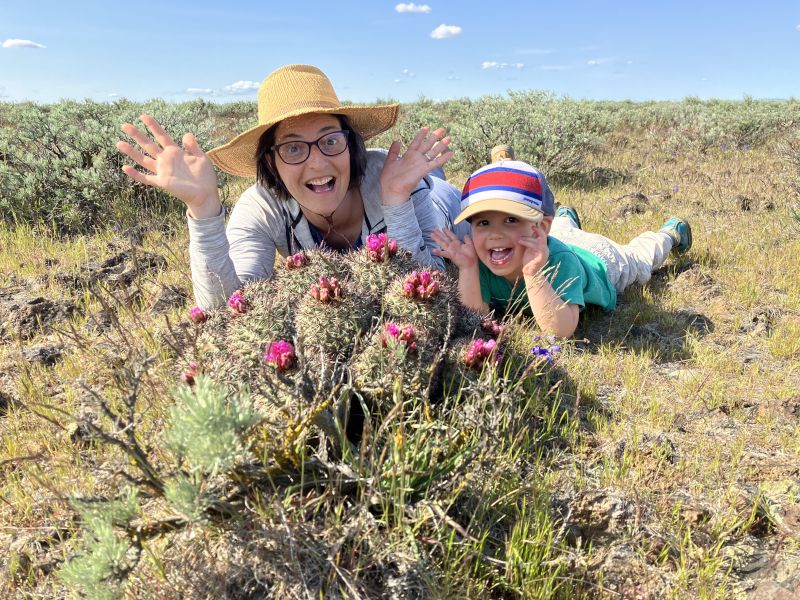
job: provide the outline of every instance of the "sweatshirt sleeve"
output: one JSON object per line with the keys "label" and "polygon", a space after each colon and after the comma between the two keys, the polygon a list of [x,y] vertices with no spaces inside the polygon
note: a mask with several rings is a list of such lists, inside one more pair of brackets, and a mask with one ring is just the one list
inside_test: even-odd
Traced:
{"label": "sweatshirt sleeve", "polygon": [[259,202],[254,188],[250,188],[240,198],[232,210],[226,231],[224,220],[224,210],[215,218],[197,220],[188,217],[190,261],[195,300],[198,306],[209,309],[223,306],[232,293],[245,281],[268,278],[272,275],[276,252],[276,246],[269,223],[275,222],[276,214],[269,222],[269,210],[265,202]]}
{"label": "sweatshirt sleeve", "polygon": [[198,306],[209,309],[223,305],[229,296],[239,287],[240,283],[229,255],[229,245],[225,230],[225,212],[223,207],[218,216],[205,219],[195,219],[187,216],[188,222],[190,263],[195,302]]}

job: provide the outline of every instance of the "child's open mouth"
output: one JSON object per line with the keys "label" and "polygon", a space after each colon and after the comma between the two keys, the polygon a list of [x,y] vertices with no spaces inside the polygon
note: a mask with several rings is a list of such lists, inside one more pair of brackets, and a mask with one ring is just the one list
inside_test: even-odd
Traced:
{"label": "child's open mouth", "polygon": [[311,180],[306,183],[307,188],[316,193],[323,193],[333,191],[336,179],[336,177],[328,176]]}
{"label": "child's open mouth", "polygon": [[510,258],[513,253],[513,248],[494,248],[489,250],[489,259],[491,264],[499,266],[506,264],[510,259]]}

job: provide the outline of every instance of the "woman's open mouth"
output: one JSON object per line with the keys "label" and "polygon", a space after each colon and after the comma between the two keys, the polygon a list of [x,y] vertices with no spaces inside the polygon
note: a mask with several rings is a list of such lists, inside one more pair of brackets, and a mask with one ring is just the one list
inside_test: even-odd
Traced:
{"label": "woman's open mouth", "polygon": [[489,259],[491,264],[497,266],[501,266],[507,263],[510,259],[513,253],[513,248],[493,248],[489,250]]}
{"label": "woman's open mouth", "polygon": [[328,176],[310,180],[305,184],[307,188],[316,193],[323,193],[332,191],[334,189],[336,178],[331,176]]}

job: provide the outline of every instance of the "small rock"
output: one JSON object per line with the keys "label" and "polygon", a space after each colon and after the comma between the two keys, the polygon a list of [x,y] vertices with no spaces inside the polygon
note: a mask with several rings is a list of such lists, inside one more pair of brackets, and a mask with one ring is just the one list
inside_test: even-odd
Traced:
{"label": "small rock", "polygon": [[41,364],[48,367],[55,365],[61,359],[63,352],[63,347],[59,345],[41,345],[27,348],[23,350],[23,356],[25,360]]}

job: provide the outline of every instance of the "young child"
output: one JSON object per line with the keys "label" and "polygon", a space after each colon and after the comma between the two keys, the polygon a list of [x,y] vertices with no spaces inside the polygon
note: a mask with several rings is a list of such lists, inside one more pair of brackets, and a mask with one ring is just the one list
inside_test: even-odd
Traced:
{"label": "young child", "polygon": [[434,253],[452,261],[459,269],[458,293],[464,305],[481,312],[492,310],[519,312],[530,310],[543,331],[561,337],[570,337],[577,327],[579,312],[589,303],[611,311],[616,305],[616,294],[633,282],[645,283],[672,250],[683,252],[692,245],[691,232],[688,222],[674,217],[667,221],[658,232],[644,232],[626,245],[617,244],[603,236],[582,231],[577,214],[572,208],[562,207],[555,214],[553,195],[543,175],[527,163],[513,160],[501,160],[478,170],[469,177],[462,192],[461,211],[455,221],[470,220],[473,236],[465,236],[462,242],[452,231],[441,229],[434,232],[433,240],[441,247]]}

